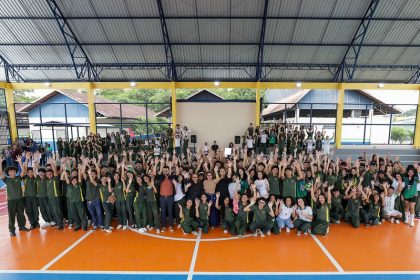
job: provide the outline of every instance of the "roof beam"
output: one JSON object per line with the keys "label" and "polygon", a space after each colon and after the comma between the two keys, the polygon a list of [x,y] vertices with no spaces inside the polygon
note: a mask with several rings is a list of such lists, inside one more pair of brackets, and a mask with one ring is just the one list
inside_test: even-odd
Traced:
{"label": "roof beam", "polygon": [[169,37],[167,26],[162,4],[161,0],[156,0],[157,6],[158,6],[159,16],[162,32],[166,57],[166,62],[169,62],[170,64],[167,68],[167,76],[169,80],[171,80],[176,81],[177,79],[176,67],[173,54],[171,43]]}
{"label": "roof beam", "polygon": [[381,0],[371,0],[371,1],[365,14],[364,18],[361,22],[343,58],[337,71],[334,76],[334,81],[346,82],[352,80],[355,72],[357,63],[363,44],[364,40],[372,18],[378,5]]}
{"label": "roof beam", "polygon": [[[171,46],[258,46],[261,44],[258,42],[171,42]],[[80,46],[164,46],[168,44],[161,42],[110,42],[112,43],[104,42],[87,42],[83,43],[79,43]],[[348,44],[342,43],[298,43],[276,42],[264,42],[264,46],[297,46],[320,47],[348,47]],[[76,43],[68,43],[70,44],[62,43],[0,43],[0,46],[28,46],[32,47],[45,46],[76,46]],[[420,48],[420,44],[370,44],[353,44],[353,46],[358,47],[378,47],[401,48]]]}
{"label": "roof beam", "polygon": [[18,82],[25,82],[25,80],[19,72],[19,70],[20,69],[16,68],[9,63],[7,61],[1,54],[0,56],[0,66],[4,67],[6,81],[9,82],[12,80]]}
{"label": "roof beam", "polygon": [[46,0],[48,5],[50,8],[58,25],[66,43],[73,65],[73,69],[76,74],[76,78],[79,80],[85,80],[89,81],[94,80],[99,80],[99,77],[95,70],[92,68],[92,64],[89,59],[84,50],[67,21],[57,3],[55,0]]}
{"label": "roof beam", "polygon": [[[300,16],[266,16],[267,20],[304,20],[349,21],[362,21],[368,18],[362,17],[322,17]],[[157,20],[161,18],[158,16],[70,16],[65,18],[68,20]],[[262,20],[263,18],[259,16],[165,16],[165,20],[171,20],[178,19],[182,20],[195,19],[215,19],[238,20]],[[55,17],[35,16],[0,16],[0,20],[55,20]],[[420,21],[420,18],[408,17],[374,17],[369,20],[374,21],[403,21],[416,22]]]}
{"label": "roof beam", "polygon": [[262,20],[261,30],[260,35],[258,53],[256,68],[256,79],[258,82],[261,78],[262,74],[262,68],[264,57],[264,49],[265,33],[267,18],[267,14],[269,2],[269,0],[265,0],[264,5],[264,10]]}
{"label": "roof beam", "polygon": [[407,82],[408,83],[416,84],[420,82],[420,67],[418,67],[418,68],[410,78]]}

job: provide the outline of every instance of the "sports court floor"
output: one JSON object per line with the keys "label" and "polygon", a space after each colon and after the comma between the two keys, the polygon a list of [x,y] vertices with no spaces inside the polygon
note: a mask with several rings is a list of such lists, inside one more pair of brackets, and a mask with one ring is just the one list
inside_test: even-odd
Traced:
{"label": "sports court floor", "polygon": [[4,188],[0,193],[0,250],[1,254],[0,271],[0,279],[87,279],[136,279],[140,276],[144,279],[254,279],[258,274],[259,279],[420,279],[420,225],[417,219],[414,229],[403,224],[395,225],[387,223],[376,227],[353,229],[348,224],[332,225],[328,237],[296,236],[295,232],[268,236],[264,238],[248,236],[241,238],[225,235],[219,228],[206,235],[200,233],[197,237],[183,235],[179,229],[172,233],[166,232],[159,235],[146,233],[142,234],[132,231],[115,231],[111,234],[100,231],[76,232],[66,229],[60,233],[56,228],[48,229],[39,229],[26,233],[18,233],[17,238],[10,238],[8,232]]}

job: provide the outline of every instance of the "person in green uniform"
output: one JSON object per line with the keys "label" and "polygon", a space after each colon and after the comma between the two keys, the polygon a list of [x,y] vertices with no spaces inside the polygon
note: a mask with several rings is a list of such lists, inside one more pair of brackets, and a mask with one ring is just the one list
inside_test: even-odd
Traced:
{"label": "person in green uniform", "polygon": [[324,194],[320,194],[317,198],[315,195],[314,186],[312,186],[311,191],[311,197],[315,204],[314,210],[315,218],[312,222],[312,233],[316,235],[327,235],[329,231],[330,214],[331,204],[331,190],[333,186],[328,187],[327,199]]}
{"label": "person in green uniform", "polygon": [[[244,211],[253,211],[253,219],[249,227],[251,232],[253,232],[254,236],[258,236],[258,231],[260,231],[260,236],[265,238],[265,234],[269,233],[271,229],[272,224],[267,221],[267,216],[275,217],[273,210],[273,203],[270,201],[267,208],[266,202],[262,197],[257,200],[251,200],[250,204],[245,207]],[[257,205],[255,205],[256,203],[257,201]]]}
{"label": "person in green uniform", "polygon": [[126,189],[124,180],[120,180],[120,175],[117,171],[114,174],[114,178],[113,195],[114,193],[116,199],[115,204],[116,212],[117,210],[118,224],[117,229],[121,229],[126,230],[127,228],[126,202],[126,196],[125,189]]}
{"label": "person in green uniform", "polygon": [[342,203],[343,199],[343,196],[338,188],[334,188],[332,191],[331,204],[331,213],[330,218],[332,223],[339,224],[340,224],[340,221],[344,214],[344,211]]}
{"label": "person in green uniform", "polygon": [[24,214],[24,200],[22,182],[22,177],[26,175],[21,161],[21,157],[16,158],[21,168],[21,172],[20,176],[17,176],[18,167],[13,166],[9,166],[6,170],[6,174],[4,174],[2,169],[3,157],[0,157],[0,178],[2,178],[6,185],[7,199],[8,214],[9,222],[8,226],[10,235],[12,237],[16,236],[15,229],[15,222],[17,218],[17,220],[19,231],[29,231],[29,229],[25,227],[26,221]]}
{"label": "person in green uniform", "polygon": [[187,199],[186,204],[186,206],[181,206],[179,203],[178,205],[180,209],[181,228],[182,228],[184,234],[188,234],[191,233],[195,235],[198,235],[197,231],[199,226],[199,223],[194,219],[194,215],[192,214],[193,208],[193,204],[192,199]]}
{"label": "person in green uniform", "polygon": [[133,207],[135,194],[134,173],[130,170],[129,169],[123,179],[124,180],[125,178],[125,183],[126,203],[126,207],[128,215],[128,225],[135,229],[137,226],[134,217],[134,209]]}
{"label": "person in green uniform", "polygon": [[37,199],[37,180],[34,174],[34,171],[32,167],[28,167],[29,158],[27,158],[24,165],[26,176],[23,177],[24,191],[25,211],[27,215],[30,225],[30,229],[35,229],[36,227],[40,227],[39,222],[38,197]]}
{"label": "person in green uniform", "polygon": [[283,188],[282,197],[292,197],[293,201],[297,200],[296,199],[296,185],[298,179],[299,181],[302,177],[302,173],[299,164],[296,165],[296,169],[298,176],[293,176],[293,171],[291,167],[286,167],[286,163],[282,162],[281,166],[281,170],[280,177],[283,181]]}
{"label": "person in green uniform", "polygon": [[366,221],[371,223],[372,225],[376,225],[380,224],[380,218],[381,208],[383,204],[380,198],[380,195],[376,192],[373,194],[373,198],[369,198],[372,196],[372,193],[370,189],[368,195],[369,206],[369,210],[366,217],[365,218]]}
{"label": "person in green uniform", "polygon": [[138,231],[142,233],[146,231],[147,219],[146,193],[147,186],[143,181],[141,175],[137,175],[136,178],[135,188],[134,209],[135,218],[137,227],[138,227]]}
{"label": "person in green uniform", "polygon": [[149,175],[144,175],[143,180],[147,187],[146,190],[146,196],[147,218],[147,229],[150,230],[156,227],[156,233],[160,234],[160,220],[159,211],[157,203],[156,196],[157,190],[154,183],[154,177],[150,177]]}
{"label": "person in green uniform", "polygon": [[223,218],[223,222],[222,226],[225,234],[229,232],[229,233],[233,235],[236,234],[235,221],[234,213],[232,208],[230,204],[230,198],[226,196],[223,200],[223,204],[221,206],[219,201],[220,199],[220,192],[216,192],[216,203],[215,205],[218,210],[221,211]]}
{"label": "person in green uniform", "polygon": [[111,178],[109,177],[102,176],[100,180],[100,184],[95,180],[91,177],[90,182],[92,185],[99,188],[100,197],[104,211],[105,215],[104,222],[104,231],[108,233],[111,233],[113,228],[111,225],[112,215],[114,207],[113,202],[109,201],[109,197],[112,196],[113,191],[111,183]]}
{"label": "person in green uniform", "polygon": [[267,177],[269,184],[269,194],[271,195],[275,195],[277,199],[278,198],[280,197],[280,184],[279,171],[279,167],[276,165],[275,165],[271,167],[271,171]]}
{"label": "person in green uniform", "polygon": [[198,222],[200,228],[202,228],[203,233],[207,234],[209,230],[209,218],[212,201],[211,201],[207,203],[207,198],[206,194],[202,194],[199,200],[197,197],[195,200],[195,215]]}
{"label": "person in green uniform", "polygon": [[248,203],[248,197],[246,194],[242,194],[240,198],[240,201],[238,201],[238,210],[237,214],[235,218],[235,224],[236,232],[238,233],[239,237],[242,237],[246,232],[247,228],[249,224],[249,213],[248,211],[244,211],[245,207],[247,207]]}
{"label": "person in green uniform", "polygon": [[403,190],[404,203],[405,219],[405,223],[410,225],[410,227],[414,227],[414,222],[415,210],[417,190],[417,185],[419,178],[415,175],[414,170],[415,172],[414,167],[410,166],[407,171],[407,175],[404,179],[405,186]]}
{"label": "person in green uniform", "polygon": [[354,228],[358,228],[360,225],[360,210],[363,205],[363,201],[367,201],[367,197],[363,190],[361,185],[363,180],[361,180],[357,188],[355,188],[350,184],[348,184],[345,193],[344,199],[348,200],[347,201],[347,208],[344,214],[344,220],[350,223]]}
{"label": "person in green uniform", "polygon": [[75,226],[73,230],[76,231],[80,230],[81,228],[86,232],[88,228],[86,212],[84,203],[84,199],[81,186],[82,178],[81,171],[79,171],[78,177],[74,176],[69,179],[69,176],[67,172],[63,172],[65,180],[68,186],[68,191],[70,192],[69,196],[70,202],[70,207],[69,211],[72,212],[72,216],[74,220]]}
{"label": "person in green uniform", "polygon": [[51,168],[46,171],[46,185],[47,189],[48,203],[53,219],[59,230],[64,230],[62,211],[60,205],[61,193],[60,182],[60,178],[57,171],[55,160],[51,159],[49,161]]}
{"label": "person in green uniform", "polygon": [[[275,216],[276,218],[278,214],[277,209],[278,211],[278,204],[280,203],[279,199],[277,202],[277,197],[273,194],[269,196],[269,202],[271,202],[272,206],[271,205],[274,215],[274,217],[273,217],[269,215],[265,216],[267,217],[267,222],[270,226],[271,230],[271,232],[275,234],[279,234],[280,232],[280,230],[278,224],[276,223]],[[267,207],[269,207],[268,204]],[[270,232],[269,230],[268,234]]]}
{"label": "person in green uniform", "polygon": [[103,216],[103,210],[101,209],[101,205],[100,194],[99,189],[97,185],[92,184],[92,181],[98,181],[98,175],[100,172],[99,164],[94,157],[92,160],[94,164],[95,168],[91,168],[86,172],[86,168],[88,164],[88,158],[84,161],[81,172],[86,184],[86,196],[87,208],[92,218],[93,230],[104,227]]}
{"label": "person in green uniform", "polygon": [[39,168],[38,170],[38,163],[34,163],[34,173],[38,175],[36,177],[37,195],[37,199],[39,208],[39,212],[41,213],[42,218],[45,222],[41,227],[41,228],[45,228],[50,226],[53,221],[52,215],[48,204],[48,200],[46,182],[46,172],[45,168]]}

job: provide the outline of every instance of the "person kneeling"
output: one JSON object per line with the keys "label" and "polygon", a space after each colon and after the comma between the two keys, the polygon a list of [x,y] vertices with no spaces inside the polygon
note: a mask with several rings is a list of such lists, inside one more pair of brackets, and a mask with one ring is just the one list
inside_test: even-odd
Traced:
{"label": "person kneeling", "polygon": [[194,210],[192,206],[193,204],[192,200],[188,199],[186,202],[186,206],[184,207],[180,205],[178,205],[180,209],[180,213],[179,213],[181,221],[181,227],[183,231],[184,235],[185,234],[193,233],[194,235],[198,235],[197,231],[198,227],[198,222],[194,220],[192,212]]}

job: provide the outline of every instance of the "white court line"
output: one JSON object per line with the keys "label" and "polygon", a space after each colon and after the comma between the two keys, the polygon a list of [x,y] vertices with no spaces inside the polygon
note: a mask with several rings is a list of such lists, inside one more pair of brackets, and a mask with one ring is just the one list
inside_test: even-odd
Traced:
{"label": "white court line", "polygon": [[[177,241],[194,242],[196,242],[196,239],[191,238],[173,237],[154,234],[153,234],[146,232],[142,233],[135,229],[131,229],[131,231],[132,231],[139,234],[156,238],[161,239]],[[220,241],[235,240],[253,236],[251,235],[253,234],[249,234],[241,237],[237,236],[222,238],[205,238],[201,239],[201,242],[213,242]]]}
{"label": "white court line", "polygon": [[95,231],[91,230],[87,232],[75,242],[61,253],[47,264],[43,267],[42,266],[41,271],[45,271],[60,259],[66,254],[70,251],[91,234]]}
{"label": "white court line", "polygon": [[187,278],[187,280],[192,280],[193,278],[194,270],[198,253],[199,246],[201,238],[202,233],[202,229],[200,227],[198,235],[196,239],[196,241],[192,258],[189,271]]}
{"label": "white court line", "polygon": [[4,207],[0,207],[0,210],[3,209],[7,208],[7,206],[2,206]]}
{"label": "white court line", "polygon": [[[312,272],[222,272],[218,271],[216,272],[194,272],[194,274],[199,275],[393,275],[397,274],[416,275],[420,275],[420,271],[357,271],[335,272],[318,272],[320,271]],[[47,270],[43,271],[37,270],[0,270],[0,274],[4,274],[8,273],[15,274],[83,274],[119,274],[124,275],[128,274],[139,275],[186,275],[189,273],[186,271],[93,271],[89,270],[85,271],[75,270]]]}
{"label": "white court line", "polygon": [[324,253],[335,267],[339,272],[344,272],[343,268],[342,268],[334,258],[325,247],[319,240],[315,235],[311,234],[310,234],[311,236],[315,241]]}

